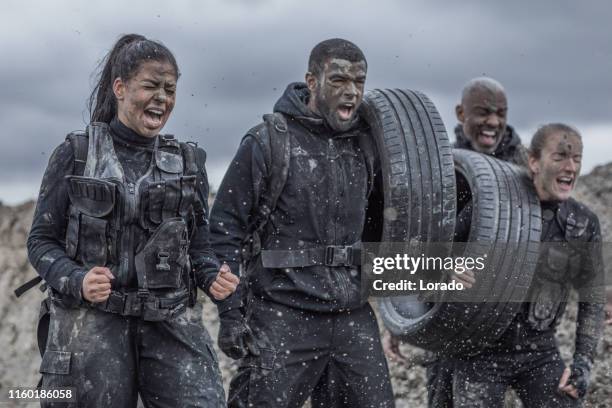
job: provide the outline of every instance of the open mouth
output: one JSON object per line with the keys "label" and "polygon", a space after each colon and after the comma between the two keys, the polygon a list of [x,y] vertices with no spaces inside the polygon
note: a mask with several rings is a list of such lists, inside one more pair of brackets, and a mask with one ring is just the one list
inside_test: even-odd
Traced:
{"label": "open mouth", "polygon": [[495,144],[497,137],[497,132],[493,130],[482,130],[478,136],[478,139],[481,145],[489,146],[493,146]]}
{"label": "open mouth", "polygon": [[155,108],[149,108],[144,111],[147,124],[148,127],[156,128],[162,126],[162,120],[164,113],[163,109]]}
{"label": "open mouth", "polygon": [[571,176],[562,176],[557,178],[556,177],[557,186],[558,184],[560,190],[566,192],[568,192],[572,190],[575,178]]}
{"label": "open mouth", "polygon": [[346,104],[341,104],[338,108],[338,115],[342,121],[347,121],[351,119],[353,115],[353,113],[355,109],[355,105],[352,103],[344,103]]}

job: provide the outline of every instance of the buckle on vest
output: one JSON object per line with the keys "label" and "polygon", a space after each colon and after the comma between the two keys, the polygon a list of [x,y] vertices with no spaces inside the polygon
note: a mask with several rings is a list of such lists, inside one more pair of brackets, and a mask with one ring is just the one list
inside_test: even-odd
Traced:
{"label": "buckle on vest", "polygon": [[353,265],[353,250],[352,246],[329,246],[325,247],[325,266],[348,266]]}
{"label": "buckle on vest", "polygon": [[126,302],[126,295],[122,293],[114,291],[111,291],[111,293],[107,300],[106,299],[105,309],[111,313],[124,314],[124,310]]}
{"label": "buckle on vest", "polygon": [[170,270],[170,266],[168,263],[168,259],[170,255],[168,252],[159,252],[158,255],[158,262],[156,266],[156,270]]}

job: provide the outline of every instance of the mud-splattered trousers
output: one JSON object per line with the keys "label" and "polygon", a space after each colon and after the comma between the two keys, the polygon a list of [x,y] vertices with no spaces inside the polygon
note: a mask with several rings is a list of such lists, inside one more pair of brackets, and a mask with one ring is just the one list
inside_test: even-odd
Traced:
{"label": "mud-splattered trousers", "polygon": [[529,291],[529,302],[524,303],[521,311],[498,341],[476,356],[456,359],[453,380],[453,398],[455,407],[503,407],[506,388],[513,387],[526,407],[580,407],[583,399],[574,399],[558,390],[559,381],[566,366],[560,355],[554,336],[555,328],[564,311],[571,285],[577,290],[579,299],[574,357],[571,370],[585,370],[586,378],[576,379],[588,382],[588,376],[598,341],[601,336],[603,319],[603,283],[600,240],[600,229],[597,217],[580,203],[571,199],[561,203],[542,203],[543,222],[541,251],[536,272]]}
{"label": "mud-splattered trousers", "polygon": [[392,392],[388,377],[388,367],[381,349],[377,323],[373,311],[369,305],[357,309],[330,313],[309,311],[262,300],[255,300],[252,305],[252,314],[249,322],[260,349],[260,356],[248,356],[241,360],[238,372],[231,382],[228,403],[228,407],[301,407],[310,395],[313,406],[319,408],[338,407],[393,407]]}
{"label": "mud-splattered trousers", "polygon": [[136,407],[138,393],[146,407],[225,407],[225,398],[219,369],[211,339],[203,325],[201,304],[169,320],[161,322],[148,322],[136,317],[126,317],[83,307],[65,307],[56,301],[52,301],[49,336],[41,367],[43,378],[42,387],[74,387],[78,396],[78,403],[73,404],[57,403],[44,403],[42,407]]}
{"label": "mud-splattered trousers", "polygon": [[[246,317],[262,351],[260,357],[248,356],[241,362],[241,367],[230,388],[230,406],[298,407],[311,395],[316,406],[386,407],[394,405],[386,361],[382,349],[375,317],[361,295],[360,270],[358,266],[331,266],[321,263],[298,267],[264,267],[261,255],[249,260],[246,273],[253,301],[243,305],[226,303],[219,307],[228,310],[247,307]],[[312,253],[327,246],[350,246],[361,240],[368,199],[368,170],[365,156],[358,146],[358,132],[368,131],[360,123],[345,133],[333,133],[321,119],[312,115],[306,105],[308,93],[305,84],[291,84],[273,109],[283,114],[287,122],[287,131],[283,136],[291,138],[291,153],[287,180],[261,239],[262,249],[270,257],[266,262],[280,266],[285,260],[284,253],[290,253],[297,258],[301,252]],[[211,241],[220,260],[228,262],[232,270],[237,270],[243,240],[248,232],[249,222],[257,210],[269,170],[259,141],[253,137],[245,137],[222,182],[211,215]]]}
{"label": "mud-splattered trousers", "polygon": [[[224,397],[219,373],[209,338],[197,309],[192,309],[196,285],[206,291],[218,271],[218,263],[209,246],[206,199],[208,190],[203,158],[197,165],[189,166],[176,141],[142,138],[115,119],[110,126],[90,126],[89,136],[100,131],[100,144],[90,144],[89,151],[83,177],[75,174],[75,147],[68,141],[58,147],[52,155],[43,180],[28,243],[29,260],[48,285],[51,299],[49,336],[41,365],[44,386],[76,386],[79,407],[133,407],[138,392],[146,406],[224,406]],[[92,266],[107,266],[113,274],[112,292],[108,301],[91,305],[81,297],[81,286],[85,275]],[[105,174],[116,174],[114,179],[96,175],[95,171]],[[167,150],[157,149],[163,141]],[[140,197],[139,201],[126,195]]]}

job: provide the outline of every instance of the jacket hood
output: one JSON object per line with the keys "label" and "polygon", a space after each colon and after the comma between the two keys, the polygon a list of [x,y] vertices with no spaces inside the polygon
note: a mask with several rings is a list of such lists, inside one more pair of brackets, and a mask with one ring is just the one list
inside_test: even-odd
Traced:
{"label": "jacket hood", "polygon": [[310,94],[306,84],[301,82],[295,82],[288,85],[283,94],[279,99],[274,106],[273,111],[282,113],[292,117],[307,117],[318,118],[315,114],[311,112],[307,105],[309,100]]}

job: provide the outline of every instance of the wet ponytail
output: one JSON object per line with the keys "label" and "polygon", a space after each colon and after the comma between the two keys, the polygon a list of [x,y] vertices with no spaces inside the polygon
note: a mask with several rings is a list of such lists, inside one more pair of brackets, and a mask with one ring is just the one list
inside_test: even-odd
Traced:
{"label": "wet ponytail", "polygon": [[117,113],[117,102],[113,90],[113,82],[117,78],[127,81],[135,75],[143,62],[152,61],[168,62],[174,67],[177,79],[180,74],[175,58],[169,49],[162,44],[137,34],[128,34],[120,37],[99,65],[99,74],[97,82],[89,98],[90,121],[109,123]]}

